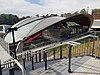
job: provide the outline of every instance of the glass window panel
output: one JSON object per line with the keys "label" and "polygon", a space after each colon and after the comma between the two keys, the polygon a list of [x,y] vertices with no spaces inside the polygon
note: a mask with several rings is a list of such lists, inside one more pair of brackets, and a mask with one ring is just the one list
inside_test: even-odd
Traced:
{"label": "glass window panel", "polygon": [[0,31],[3,31],[3,26],[0,26]]}

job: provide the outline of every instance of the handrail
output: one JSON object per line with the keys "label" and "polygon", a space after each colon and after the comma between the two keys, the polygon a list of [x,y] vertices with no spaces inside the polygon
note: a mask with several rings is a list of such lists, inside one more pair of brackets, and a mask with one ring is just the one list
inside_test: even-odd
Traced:
{"label": "handrail", "polygon": [[[53,48],[67,44],[68,44],[72,43],[70,44],[75,46],[79,45],[81,44],[76,42],[76,41],[90,37],[95,38],[97,38],[97,42],[99,42],[99,40],[98,36],[92,35],[88,34],[90,35],[83,36],[79,38],[74,39],[70,41],[66,41],[54,43],[44,47],[35,49],[33,50],[29,50],[21,53],[16,56],[18,56],[22,54],[22,55],[27,52],[32,51],[30,52],[34,52],[41,50],[42,51],[46,51]],[[22,65],[15,59],[12,60],[20,67],[22,74],[22,75],[26,75],[25,71]],[[18,48],[19,47],[15,48],[18,49]],[[19,42],[19,44],[18,47],[20,44]],[[38,53],[40,52],[36,52]],[[76,44],[77,45],[75,45],[75,44]],[[96,58],[96,55],[95,56]],[[8,63],[9,65],[9,62]],[[6,65],[6,64],[5,63],[5,65]]]}
{"label": "handrail", "polygon": [[[0,66],[3,66],[5,70],[6,69],[12,67],[14,67],[14,63],[18,64],[17,65],[17,67],[18,65],[22,72],[22,75],[26,75],[25,72],[25,71],[22,65],[15,59],[11,58],[11,59],[6,60],[8,61],[4,61],[4,63]],[[1,38],[0,39],[0,44],[9,54],[9,44]],[[19,44],[17,46],[16,50],[18,50],[21,43],[20,41]]]}
{"label": "handrail", "polygon": [[21,69],[22,75],[26,75],[25,70],[21,64],[15,59],[13,59],[8,62],[2,64],[1,66],[5,67],[3,68],[5,69],[9,68],[14,67],[15,62],[20,69]]}
{"label": "handrail", "polygon": [[21,64],[15,59],[14,60],[17,65],[18,65],[22,72],[22,75],[26,75],[25,70]]}
{"label": "handrail", "polygon": [[[20,47],[21,43],[22,42],[19,42],[16,48],[16,51],[18,51]],[[5,61],[3,62],[6,63],[14,59],[15,58],[11,58]],[[12,56],[14,54],[11,50]]]}
{"label": "handrail", "polygon": [[22,41],[21,41],[17,44],[16,51],[18,54],[19,50],[22,50],[23,49],[22,42]]}
{"label": "handrail", "polygon": [[[60,46],[67,44],[71,41],[69,40],[68,41],[64,41],[51,44],[46,46],[40,47],[36,49],[28,50],[21,53],[18,53],[17,56],[21,55],[22,54],[27,53],[29,51],[35,52],[36,51],[43,50],[44,52],[44,48],[47,52],[47,50]],[[90,37],[93,37],[94,35],[89,34],[89,35],[82,36],[82,37],[71,40],[72,41],[75,41],[73,42],[83,39]],[[94,36],[94,38],[95,38],[95,37]]]}

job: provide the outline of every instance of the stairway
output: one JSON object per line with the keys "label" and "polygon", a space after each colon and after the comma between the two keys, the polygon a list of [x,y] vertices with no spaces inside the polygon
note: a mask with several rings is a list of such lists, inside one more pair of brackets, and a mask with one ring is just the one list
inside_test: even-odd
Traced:
{"label": "stairway", "polygon": [[[0,65],[1,69],[0,67],[0,73],[1,71],[2,73],[1,73],[0,74],[1,75],[2,75],[2,74],[4,72],[2,71],[9,70],[10,71],[11,70],[17,66],[19,67],[21,71],[21,75],[26,75],[25,72],[25,71],[22,65],[15,59],[11,56],[10,57],[8,46],[8,42],[7,44],[4,40],[0,39]],[[15,67],[15,65],[16,65],[16,66]],[[14,73],[14,70],[13,71]],[[10,72],[9,71],[9,73],[10,73]],[[4,73],[4,75],[5,75],[5,74]],[[8,75],[8,74],[7,73],[7,75]]]}

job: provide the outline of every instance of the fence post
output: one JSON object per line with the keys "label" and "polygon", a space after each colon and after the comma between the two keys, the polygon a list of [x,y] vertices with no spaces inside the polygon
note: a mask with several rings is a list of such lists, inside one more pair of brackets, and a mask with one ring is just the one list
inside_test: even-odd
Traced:
{"label": "fence post", "polygon": [[27,59],[29,62],[29,52],[26,53]]}
{"label": "fence post", "polygon": [[30,62],[31,60],[31,51],[29,51],[29,52]]}
{"label": "fence post", "polygon": [[54,52],[53,53],[54,55],[53,56],[55,61],[55,47],[53,50]]}
{"label": "fence post", "polygon": [[44,58],[45,66],[45,70],[47,70],[47,52],[44,52]]}
{"label": "fence post", "polygon": [[39,51],[39,62],[41,62],[41,51]]}
{"label": "fence post", "polygon": [[23,64],[24,69],[26,69],[25,62],[25,56],[23,54],[22,58],[23,62],[22,60]]}
{"label": "fence post", "polygon": [[14,68],[10,68],[12,69],[9,69],[9,75],[14,75]]}
{"label": "fence post", "polygon": [[35,53],[35,60],[37,63],[37,50]]}
{"label": "fence post", "polygon": [[95,47],[94,49],[95,45],[95,38],[93,38],[93,45],[92,54],[92,58],[94,55],[94,51]]}
{"label": "fence post", "polygon": [[32,70],[34,70],[34,56],[31,57],[32,65]]}
{"label": "fence post", "polygon": [[62,59],[62,46],[60,46],[60,59]]}
{"label": "fence post", "polygon": [[0,61],[0,75],[2,75],[2,71],[1,64],[1,59]]}

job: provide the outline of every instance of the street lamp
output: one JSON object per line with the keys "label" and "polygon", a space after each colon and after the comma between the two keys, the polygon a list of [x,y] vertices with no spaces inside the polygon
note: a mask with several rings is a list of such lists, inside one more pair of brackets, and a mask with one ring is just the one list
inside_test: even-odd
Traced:
{"label": "street lamp", "polygon": [[16,27],[12,28],[8,28],[8,31],[11,32],[12,32],[13,43],[14,51],[13,50],[14,54],[14,58],[17,59],[16,52],[15,39],[14,35],[14,31],[17,31],[18,28]]}

